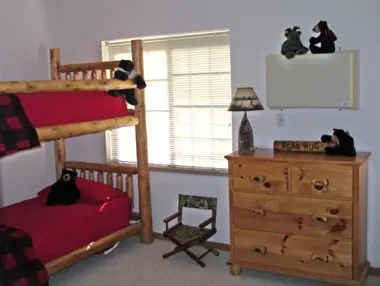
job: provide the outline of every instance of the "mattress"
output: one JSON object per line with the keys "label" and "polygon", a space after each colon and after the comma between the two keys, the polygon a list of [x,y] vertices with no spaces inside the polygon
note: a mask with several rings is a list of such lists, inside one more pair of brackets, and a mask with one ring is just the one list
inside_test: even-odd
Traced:
{"label": "mattress", "polygon": [[131,209],[131,201],[128,196],[116,198],[99,206],[92,204],[82,202],[67,206],[45,206],[45,197],[40,197],[32,198],[0,209],[0,223],[13,227],[18,228],[28,233],[32,237],[34,249],[39,259],[45,264],[74,250],[87,245],[93,241],[129,225]]}
{"label": "mattress", "polygon": [[105,91],[67,91],[65,92],[49,92],[18,94],[19,98],[27,116],[32,124],[36,128],[57,125],[75,123],[88,121],[101,120],[128,116],[127,104],[121,96],[115,97],[111,96]]}

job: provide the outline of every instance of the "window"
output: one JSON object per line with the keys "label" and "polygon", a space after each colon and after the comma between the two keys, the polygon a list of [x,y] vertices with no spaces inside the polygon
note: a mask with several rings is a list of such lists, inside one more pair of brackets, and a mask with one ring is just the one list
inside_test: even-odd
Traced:
{"label": "window", "polygon": [[[181,35],[143,39],[144,51],[144,78],[147,84],[145,91],[149,161],[150,165],[176,168],[211,169],[226,169],[227,161],[223,156],[232,151],[232,118],[231,113],[227,111],[231,98],[230,49],[228,31]],[[131,162],[136,162],[136,156],[134,128],[126,127],[107,132],[107,153],[109,159]],[[111,60],[132,59],[131,52],[130,39],[114,41],[103,41],[102,46],[103,60],[107,61]]]}

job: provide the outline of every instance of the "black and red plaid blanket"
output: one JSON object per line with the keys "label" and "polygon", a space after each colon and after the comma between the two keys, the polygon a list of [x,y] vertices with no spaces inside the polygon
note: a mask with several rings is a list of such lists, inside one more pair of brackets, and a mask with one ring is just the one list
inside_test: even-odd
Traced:
{"label": "black and red plaid blanket", "polygon": [[0,94],[0,158],[17,152],[23,150],[29,149],[40,146],[39,139],[36,130],[29,120],[19,99],[16,94]]}
{"label": "black and red plaid blanket", "polygon": [[16,228],[0,225],[0,285],[5,286],[45,286],[49,285],[49,277],[46,269],[37,257],[34,251],[31,237],[26,233]]}

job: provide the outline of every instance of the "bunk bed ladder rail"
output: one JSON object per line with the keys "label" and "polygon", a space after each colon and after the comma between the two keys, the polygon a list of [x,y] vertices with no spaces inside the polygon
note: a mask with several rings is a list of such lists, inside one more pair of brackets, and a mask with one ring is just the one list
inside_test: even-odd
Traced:
{"label": "bunk bed ladder rail", "polygon": [[85,79],[99,80],[112,79],[117,68],[119,63],[118,61],[110,61],[106,62],[75,64],[71,64],[63,65],[59,66],[59,73],[64,75],[66,80],[87,80]]}

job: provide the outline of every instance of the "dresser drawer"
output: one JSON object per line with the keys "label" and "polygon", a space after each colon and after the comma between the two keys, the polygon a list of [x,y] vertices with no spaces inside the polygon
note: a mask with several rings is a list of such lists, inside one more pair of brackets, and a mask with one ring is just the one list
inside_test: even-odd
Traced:
{"label": "dresser drawer", "polygon": [[269,193],[283,193],[288,192],[288,176],[289,170],[288,165],[279,163],[265,163],[257,162],[253,163],[244,162],[240,163],[235,163],[232,172],[233,186],[236,191],[248,192]]}
{"label": "dresser drawer", "polygon": [[270,231],[288,233],[293,233],[299,235],[309,235],[317,237],[336,238],[345,238],[350,239],[352,236],[352,206],[351,202],[322,199],[316,199],[301,197],[293,197],[277,195],[237,193],[233,193],[233,202],[231,206],[234,226],[240,228]]}
{"label": "dresser drawer", "polygon": [[234,263],[239,263],[256,264],[281,268],[285,266],[289,269],[304,271],[308,273],[323,274],[329,276],[335,276],[347,278],[351,278],[352,274],[352,244],[349,242],[327,239],[326,240],[299,236],[250,230],[234,229],[234,242],[233,259]]}
{"label": "dresser drawer", "polygon": [[326,167],[315,165],[304,165],[300,166],[295,166],[291,168],[292,182],[291,188],[293,193],[299,194],[310,195],[320,197],[345,198],[352,198],[353,188],[353,171],[351,167],[339,166],[340,165]]}

